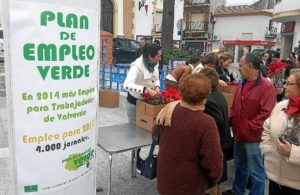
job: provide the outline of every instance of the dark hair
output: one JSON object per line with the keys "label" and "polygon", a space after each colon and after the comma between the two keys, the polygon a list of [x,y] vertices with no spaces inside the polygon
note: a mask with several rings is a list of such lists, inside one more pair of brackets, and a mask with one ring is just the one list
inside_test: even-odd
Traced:
{"label": "dark hair", "polygon": [[216,70],[212,68],[208,67],[203,68],[202,71],[201,69],[199,73],[200,73],[209,78],[211,82],[211,88],[213,89],[217,88],[219,80],[219,76]]}
{"label": "dark hair", "polygon": [[161,50],[161,47],[157,44],[146,44],[143,48],[143,55],[144,59],[148,59],[149,54],[151,57],[155,57],[158,53],[159,50]]}
{"label": "dark hair", "polygon": [[268,54],[268,58],[270,56],[268,52],[263,52],[262,54],[262,58],[265,54]]}
{"label": "dark hair", "polygon": [[139,41],[143,40],[146,41],[145,37],[141,37]]}
{"label": "dark hair", "polygon": [[247,55],[246,53],[245,59],[247,64],[251,64],[254,69],[260,70],[261,68],[261,59],[259,55],[254,53],[248,53]]}
{"label": "dark hair", "polygon": [[195,105],[199,104],[202,100],[206,99],[210,93],[211,89],[211,86],[210,81],[207,77],[202,74],[198,73],[190,75],[186,75],[182,80],[179,85],[179,90],[183,100],[190,105]]}
{"label": "dark hair", "polygon": [[297,59],[300,64],[300,53],[297,58]]}
{"label": "dark hair", "polygon": [[191,64],[196,64],[200,62],[200,58],[198,57],[193,57],[191,58],[187,61]]}
{"label": "dark hair", "polygon": [[160,45],[160,41],[159,40],[155,40],[154,43]]}
{"label": "dark hair", "polygon": [[295,59],[296,59],[296,55],[294,51],[293,53],[292,50],[289,54],[289,57],[291,53],[293,55],[291,56]]}
{"label": "dark hair", "polygon": [[202,61],[202,63],[204,66],[208,64],[213,64],[215,66],[218,62],[218,58],[217,54],[213,53],[209,53],[205,55],[204,54]]}

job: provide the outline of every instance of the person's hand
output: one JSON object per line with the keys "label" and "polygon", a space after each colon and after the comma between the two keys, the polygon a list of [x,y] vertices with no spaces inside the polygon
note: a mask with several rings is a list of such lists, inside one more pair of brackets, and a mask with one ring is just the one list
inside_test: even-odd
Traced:
{"label": "person's hand", "polygon": [[290,156],[291,149],[292,145],[284,138],[282,138],[282,142],[278,139],[276,148],[278,153],[288,157]]}
{"label": "person's hand", "polygon": [[147,87],[145,92],[148,93],[150,93],[148,94],[152,97],[156,95],[157,94],[159,93],[157,91]]}
{"label": "person's hand", "polygon": [[278,95],[283,93],[284,89],[282,88],[275,88],[275,94]]}
{"label": "person's hand", "polygon": [[155,87],[155,91],[158,93],[160,93],[160,87]]}
{"label": "person's hand", "polygon": [[233,79],[237,79],[238,77],[238,73],[235,71],[233,71],[232,74]]}
{"label": "person's hand", "polygon": [[219,79],[219,84],[222,86],[227,86],[227,83],[224,81]]}

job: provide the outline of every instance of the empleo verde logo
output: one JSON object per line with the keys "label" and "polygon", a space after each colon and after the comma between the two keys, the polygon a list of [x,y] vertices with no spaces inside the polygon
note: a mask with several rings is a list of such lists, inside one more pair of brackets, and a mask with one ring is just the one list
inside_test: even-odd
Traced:
{"label": "empleo verde logo", "polygon": [[66,169],[70,171],[74,171],[78,170],[80,166],[86,165],[86,166],[88,169],[90,165],[90,161],[93,157],[94,159],[94,149],[89,148],[89,149],[82,153],[70,154],[69,157],[63,160],[62,163],[65,163],[66,161],[65,168]]}

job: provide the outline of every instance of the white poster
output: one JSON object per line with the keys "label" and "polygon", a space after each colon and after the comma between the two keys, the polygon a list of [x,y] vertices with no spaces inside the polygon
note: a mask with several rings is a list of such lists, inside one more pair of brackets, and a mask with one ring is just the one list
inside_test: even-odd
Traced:
{"label": "white poster", "polygon": [[83,179],[95,171],[95,142],[97,95],[97,70],[99,37],[98,26],[98,16],[96,12],[78,7],[34,2],[16,1],[11,1],[9,5],[10,22],[10,57],[11,73],[13,124],[15,135],[15,151],[17,194],[40,194],[60,190]]}

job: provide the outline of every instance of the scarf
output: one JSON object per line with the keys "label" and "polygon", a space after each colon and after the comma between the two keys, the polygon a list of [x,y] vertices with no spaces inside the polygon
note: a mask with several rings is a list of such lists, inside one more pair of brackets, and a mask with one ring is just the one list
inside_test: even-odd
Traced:
{"label": "scarf", "polygon": [[287,108],[283,108],[282,111],[284,111],[287,115],[300,114],[300,97],[294,96],[292,97],[290,97],[289,100],[288,106]]}
{"label": "scarf", "polygon": [[153,73],[154,69],[154,68],[156,65],[157,64],[152,64],[151,61],[150,61],[143,56],[143,61],[146,68],[150,73]]}

